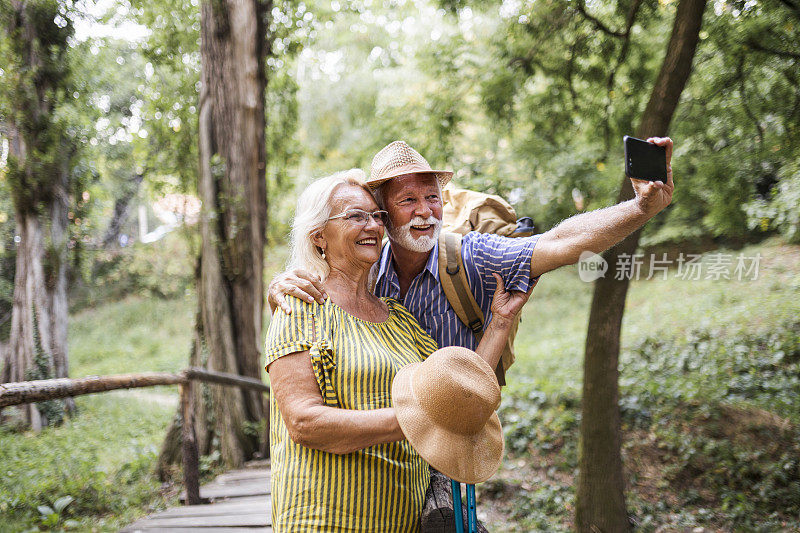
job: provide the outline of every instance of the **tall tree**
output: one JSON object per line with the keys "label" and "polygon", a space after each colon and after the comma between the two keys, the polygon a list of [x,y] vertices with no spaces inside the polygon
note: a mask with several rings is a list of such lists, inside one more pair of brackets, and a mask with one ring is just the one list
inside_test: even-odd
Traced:
{"label": "tall tree", "polygon": [[[201,85],[198,111],[200,168],[197,188],[203,204],[201,223],[202,243],[197,284],[198,302],[195,335],[189,364],[213,370],[260,378],[262,355],[260,347],[263,312],[263,257],[267,216],[265,169],[265,75],[266,18],[270,12],[270,4],[259,0],[216,0],[203,2],[201,8]],[[226,465],[239,465],[260,448],[260,436],[251,429],[265,417],[261,394],[212,385],[196,388],[195,399],[199,450],[202,455],[217,451]],[[168,434],[161,465],[176,461],[174,428]]]}
{"label": "tall tree", "polygon": [[[625,531],[630,528],[625,507],[623,470],[621,456],[621,432],[618,402],[618,363],[622,319],[629,282],[629,277],[610,275],[597,280],[592,301],[585,350],[579,471],[576,499],[576,526],[579,531]],[[636,133],[637,137],[665,136],[682,93],[692,71],[692,63],[698,42],[706,0],[681,0],[677,8],[671,35],[662,65]],[[641,231],[636,231],[617,246],[606,252],[603,257],[613,268],[623,254],[633,255],[637,248]],[[624,177],[617,201],[624,201],[633,197],[633,190],[629,179]]]}
{"label": "tall tree", "polygon": [[[2,99],[2,114],[10,149],[6,174],[12,192],[18,239],[10,338],[0,382],[68,376],[67,328],[68,208],[72,185],[71,167],[78,145],[69,135],[69,123],[59,107],[69,87],[68,42],[72,29],[65,6],[54,0],[35,1],[3,0],[0,4],[0,18],[3,26],[2,47],[5,94]],[[60,420],[63,415],[62,404],[57,402],[25,406],[24,417],[34,428]]]}

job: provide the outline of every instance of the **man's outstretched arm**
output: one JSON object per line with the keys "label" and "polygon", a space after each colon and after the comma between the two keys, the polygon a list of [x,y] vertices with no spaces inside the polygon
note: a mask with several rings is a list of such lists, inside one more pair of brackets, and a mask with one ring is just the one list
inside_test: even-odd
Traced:
{"label": "man's outstretched arm", "polygon": [[667,183],[631,179],[635,194],[635,198],[610,207],[574,216],[562,222],[555,227],[541,235],[534,249],[531,260],[531,276],[536,277],[546,272],[578,261],[581,253],[585,251],[600,253],[615,245],[642,226],[671,202],[674,189],[672,174],[671,159],[673,143],[670,138],[651,138],[647,141],[666,147],[667,165]]}

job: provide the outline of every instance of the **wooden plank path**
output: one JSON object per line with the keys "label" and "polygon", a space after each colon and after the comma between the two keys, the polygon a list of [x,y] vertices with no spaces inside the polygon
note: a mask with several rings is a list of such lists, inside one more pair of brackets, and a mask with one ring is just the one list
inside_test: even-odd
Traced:
{"label": "wooden plank path", "polygon": [[243,469],[230,471],[220,475],[211,483],[201,486],[200,491],[201,498],[206,504],[171,508],[148,516],[122,529],[122,533],[141,533],[164,532],[179,533],[193,531],[204,533],[272,532],[271,523],[271,495],[269,461],[259,461],[250,463]]}

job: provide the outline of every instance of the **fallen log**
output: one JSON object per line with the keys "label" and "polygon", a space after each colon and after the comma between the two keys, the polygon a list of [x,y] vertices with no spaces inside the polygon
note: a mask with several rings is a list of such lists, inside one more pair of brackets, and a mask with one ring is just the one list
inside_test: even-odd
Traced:
{"label": "fallen log", "polygon": [[[431,479],[426,494],[421,520],[421,533],[456,533],[453,498],[450,479],[434,469],[430,468]],[[463,524],[466,528],[468,522],[466,501],[464,498],[462,505]],[[476,525],[478,533],[489,533],[479,520]]]}

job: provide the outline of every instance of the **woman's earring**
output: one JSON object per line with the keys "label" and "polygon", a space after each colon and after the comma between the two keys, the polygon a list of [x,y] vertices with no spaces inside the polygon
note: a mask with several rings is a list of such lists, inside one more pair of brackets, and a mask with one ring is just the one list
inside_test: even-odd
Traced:
{"label": "woman's earring", "polygon": [[326,255],[324,250],[322,250],[321,254],[323,261],[326,257]]}

